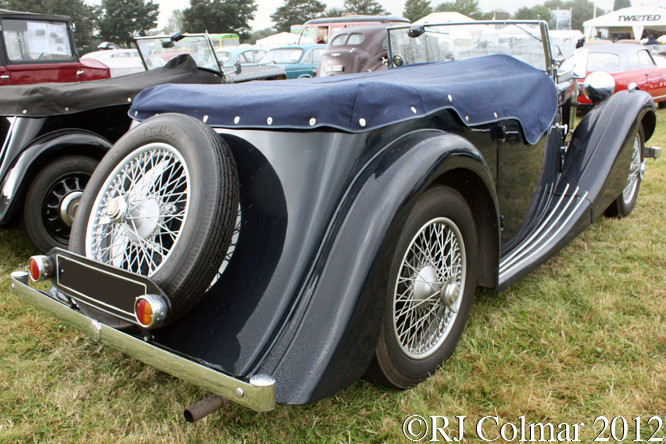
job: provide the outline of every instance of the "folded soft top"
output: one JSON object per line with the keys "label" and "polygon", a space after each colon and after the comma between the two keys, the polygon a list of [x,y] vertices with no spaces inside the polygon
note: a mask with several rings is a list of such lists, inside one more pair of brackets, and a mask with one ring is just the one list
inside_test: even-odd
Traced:
{"label": "folded soft top", "polygon": [[190,83],[221,84],[221,78],[213,73],[204,72],[198,69],[196,63],[189,55],[185,54],[170,60],[164,67],[125,76],[93,81],[69,83],[48,83],[25,85],[1,86],[0,115],[9,116],[43,117],[61,114],[68,114],[102,107],[125,104],[129,105],[137,94],[148,87],[168,83]]}
{"label": "folded soft top", "polygon": [[305,129],[329,127],[351,132],[362,132],[406,120],[420,117],[445,108],[454,109],[466,125],[476,125],[512,118],[520,122],[528,142],[534,144],[550,125],[557,109],[557,92],[553,81],[543,72],[508,55],[493,55],[467,60],[406,66],[379,72],[273,82],[253,82],[235,85],[162,85],[147,89],[137,96],[130,111],[130,117],[143,120],[159,113],[173,112],[186,114],[206,121],[209,125],[230,128],[260,128]]}

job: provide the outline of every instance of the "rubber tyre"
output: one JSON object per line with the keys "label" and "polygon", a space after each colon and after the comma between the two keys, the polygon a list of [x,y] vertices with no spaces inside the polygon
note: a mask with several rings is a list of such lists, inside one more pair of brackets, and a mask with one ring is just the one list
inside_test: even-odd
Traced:
{"label": "rubber tyre", "polygon": [[67,155],[54,160],[38,173],[31,183],[25,198],[24,209],[21,219],[21,224],[26,237],[35,248],[42,253],[46,253],[54,247],[67,248],[68,246],[71,228],[65,223],[55,208],[67,194],[83,190],[98,164],[98,160],[84,155]]}
{"label": "rubber tyre", "polygon": [[[624,218],[630,215],[634,208],[637,201],[642,180],[641,174],[639,174],[637,180],[636,188],[631,199],[626,203],[623,194],[620,194],[614,202],[606,209],[605,214],[607,217]],[[643,154],[643,149],[645,142],[644,130],[641,124],[638,130],[636,136],[638,139],[638,148],[640,151],[640,161],[642,165],[644,159]]]}
{"label": "rubber tyre", "polygon": [[[108,177],[127,157],[151,144],[166,144],[182,157],[190,178],[189,209],[179,229],[180,235],[157,270],[149,276],[169,297],[172,308],[168,323],[173,322],[187,312],[203,295],[215,277],[224,259],[233,235],[239,203],[239,189],[238,174],[233,156],[227,144],[208,126],[193,117],[176,114],[163,114],[147,120],[130,131],[119,140],[102,160],[89,182],[83,197],[72,229],[70,250],[76,253],[89,256],[86,250],[88,226],[98,196]],[[112,326],[125,326],[126,323],[84,305],[81,310]]]}
{"label": "rubber tyre", "polygon": [[[435,372],[442,362],[452,354],[461,336],[469,314],[475,290],[478,264],[478,248],[476,231],[472,213],[464,198],[457,192],[451,188],[443,186],[435,186],[426,191],[413,208],[403,228],[397,243],[391,263],[382,326],[376,352],[367,373],[373,379],[386,386],[401,389],[407,388],[419,382]],[[394,294],[397,290],[396,282],[407,251],[416,235],[431,221],[438,218],[445,218],[454,223],[461,235],[465,253],[466,272],[465,281],[461,286],[460,305],[452,326],[427,357],[417,359],[408,355],[401,346],[394,327]],[[414,292],[409,296],[413,298]]]}

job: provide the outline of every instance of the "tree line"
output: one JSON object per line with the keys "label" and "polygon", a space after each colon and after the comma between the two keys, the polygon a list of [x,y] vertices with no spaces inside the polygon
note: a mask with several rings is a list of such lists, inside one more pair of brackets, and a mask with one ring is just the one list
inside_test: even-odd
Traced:
{"label": "tree line", "polygon": [[[336,17],[349,14],[382,15],[392,14],[374,0],[345,0],[342,8],[327,8],[324,2],[317,0],[287,0],[270,16],[275,25],[270,29],[253,32],[248,22],[253,21],[257,6],[256,0],[189,0],[189,7],[182,10],[175,10],[170,17],[167,26],[158,32],[169,33],[179,31],[187,32],[238,33],[243,41],[252,41],[276,32],[289,32],[292,25],[302,24],[311,19],[325,17]],[[78,49],[82,53],[94,50],[99,42],[108,41],[127,47],[131,45],[134,34],[142,35],[157,27],[159,5],[152,0],[101,0],[100,6],[90,5],[83,0],[0,0],[0,8],[37,13],[67,15],[71,17],[74,24]],[[520,8],[513,16],[501,9],[485,12],[480,9],[478,0],[457,0],[441,3],[433,7],[431,0],[407,0],[402,15],[413,22],[433,12],[456,11],[476,20],[534,19],[551,20],[551,9],[572,9],[572,29],[583,30],[582,23],[594,16],[594,4],[588,0],[547,0],[541,5]],[[614,10],[631,6],[630,0],[615,0]],[[606,12],[597,8],[596,15],[602,15]]]}

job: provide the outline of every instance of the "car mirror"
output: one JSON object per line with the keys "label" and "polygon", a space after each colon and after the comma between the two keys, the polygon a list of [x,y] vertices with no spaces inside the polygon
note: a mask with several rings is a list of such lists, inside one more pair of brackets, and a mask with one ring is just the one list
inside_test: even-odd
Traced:
{"label": "car mirror", "polygon": [[242,70],[242,69],[241,65],[240,60],[237,60],[234,65],[234,71],[237,75],[241,74]]}
{"label": "car mirror", "polygon": [[594,72],[585,78],[583,86],[583,90],[588,99],[595,105],[608,99],[615,91],[615,80],[611,75],[605,72]]}
{"label": "car mirror", "polygon": [[420,36],[425,33],[425,27],[422,25],[415,25],[410,27],[407,33],[409,37],[414,38],[416,38]]}

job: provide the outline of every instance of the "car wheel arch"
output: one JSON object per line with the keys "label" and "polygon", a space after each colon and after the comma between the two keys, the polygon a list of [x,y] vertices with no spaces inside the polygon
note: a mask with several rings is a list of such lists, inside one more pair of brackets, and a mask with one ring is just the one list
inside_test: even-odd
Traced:
{"label": "car wheel arch", "polygon": [[[349,190],[350,202],[341,202],[342,211],[333,225],[337,225],[335,238],[345,242],[333,242],[321,249],[327,252],[313,267],[326,272],[316,273],[316,281],[303,286],[308,288],[307,297],[298,302],[309,307],[303,315],[293,319],[276,341],[276,350],[290,350],[278,359],[269,353],[257,367],[282,379],[280,394],[288,399],[287,403],[302,403],[319,399],[346,386],[362,374],[373,355],[379,332],[377,321],[383,313],[383,299],[376,297],[385,283],[380,272],[393,245],[391,240],[401,229],[418,198],[434,185],[462,180],[471,182],[467,187],[455,182],[455,188],[472,201],[476,212],[474,217],[483,228],[497,226],[499,217],[491,174],[478,149],[462,137],[439,130],[422,130],[407,134],[389,144],[366,167]],[[482,285],[496,287],[499,257],[488,251],[482,258],[493,257],[484,266]],[[333,347],[323,338],[313,345],[309,328],[328,329],[331,337],[339,335],[338,345]],[[294,365],[304,365],[312,359],[313,367],[307,376],[297,381],[290,378]],[[343,292],[350,297],[340,298],[340,294],[330,291],[332,279],[347,289]],[[355,250],[356,262],[335,251]],[[489,242],[497,242],[493,249],[499,253],[499,228]],[[480,207],[489,204],[489,212],[481,212]],[[340,284],[340,276],[347,276],[346,283]],[[374,228],[370,231],[357,229],[364,226]],[[330,319],[338,319],[337,323],[329,325]],[[300,353],[305,349],[309,350],[307,356]],[[347,260],[330,260],[342,256]],[[474,200],[469,197],[475,193],[479,194]],[[360,263],[364,264],[361,270],[356,266]],[[342,325],[348,326],[340,331]]]}
{"label": "car wheel arch", "polygon": [[[58,158],[70,155],[84,155],[95,159],[99,161],[112,146],[109,141],[94,133],[83,130],[62,130],[41,137],[33,142],[18,155],[6,173],[2,192],[9,191],[14,197],[10,203],[7,211],[3,217],[3,223],[13,219],[17,216],[18,203],[24,199],[30,185],[42,168],[50,162]],[[8,185],[8,178],[15,171],[19,178],[10,191],[3,188]]]}
{"label": "car wheel arch", "polygon": [[478,240],[479,250],[485,254],[479,254],[477,285],[489,288],[497,289],[498,283],[500,233],[499,210],[493,192],[479,175],[468,169],[458,168],[447,172],[436,178],[434,183],[448,186],[461,194],[471,209],[475,222]]}

